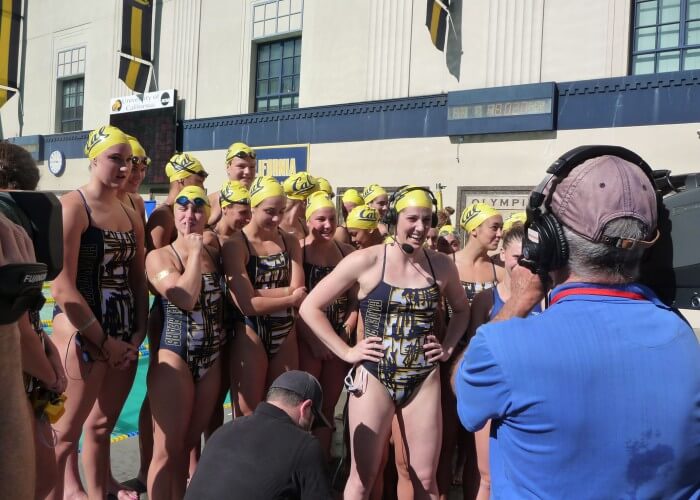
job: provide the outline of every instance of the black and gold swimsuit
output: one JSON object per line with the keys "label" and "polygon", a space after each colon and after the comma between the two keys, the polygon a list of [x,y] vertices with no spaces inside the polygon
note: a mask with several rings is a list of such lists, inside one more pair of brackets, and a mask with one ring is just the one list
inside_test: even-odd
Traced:
{"label": "black and gold swimsuit", "polygon": [[365,361],[362,366],[383,384],[396,405],[402,406],[407,403],[424,380],[437,367],[436,363],[428,361],[425,354],[424,345],[428,336],[434,332],[435,317],[440,299],[440,290],[435,281],[435,275],[431,262],[426,253],[433,280],[431,285],[420,288],[401,288],[390,285],[384,281],[386,262],[386,246],[385,246],[381,280],[377,285],[359,304],[364,326],[365,337],[377,336],[382,338],[384,357],[378,363]]}
{"label": "black and gold swimsuit", "polygon": [[[326,315],[334,330],[339,334],[345,335],[344,323],[348,307],[348,303],[347,294],[343,294],[335,299],[326,309]],[[306,261],[306,243],[302,248],[303,254],[303,264],[305,276],[305,282],[308,293],[324,278],[334,270],[335,266],[318,266]],[[346,256],[337,242],[334,242],[340,253],[341,259]]]}

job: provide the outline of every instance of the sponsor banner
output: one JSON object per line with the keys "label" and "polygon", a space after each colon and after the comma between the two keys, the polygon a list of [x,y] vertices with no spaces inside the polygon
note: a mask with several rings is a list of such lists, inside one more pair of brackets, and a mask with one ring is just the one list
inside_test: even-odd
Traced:
{"label": "sponsor banner", "polygon": [[140,95],[134,95],[112,98],[110,104],[110,115],[139,111],[158,109],[163,108],[174,107],[175,103],[175,89],[168,89],[160,91],[151,92]]}

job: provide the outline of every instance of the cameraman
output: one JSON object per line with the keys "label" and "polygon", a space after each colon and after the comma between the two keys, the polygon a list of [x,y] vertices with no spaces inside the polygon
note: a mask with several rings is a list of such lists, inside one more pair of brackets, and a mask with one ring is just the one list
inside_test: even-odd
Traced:
{"label": "cameraman", "polygon": [[[66,377],[61,362],[59,353],[48,335],[43,330],[38,311],[31,311],[21,316],[17,322],[20,338],[22,368],[24,375],[24,388],[30,401],[46,400],[47,391],[60,395],[66,389]],[[5,141],[0,141],[0,189],[34,191],[39,181],[39,171],[32,157],[24,148]],[[42,403],[39,402],[34,409],[36,418],[32,419],[33,423],[36,465],[37,471],[41,471],[42,482],[37,483],[36,498],[42,498],[46,496],[57,477],[56,461],[53,447],[48,444],[52,441],[52,430],[48,419],[44,417]],[[22,233],[18,240],[20,243],[28,239],[25,231],[18,226],[14,226],[13,233]],[[10,217],[14,216],[14,209],[3,200],[0,203],[0,209],[7,210]],[[35,261],[31,240],[26,262]],[[3,233],[3,241],[9,239]],[[5,245],[11,244],[7,241]]]}
{"label": "cameraman", "polygon": [[[563,265],[548,266],[554,287],[550,294],[550,308],[538,316],[485,325],[473,337],[455,377],[460,420],[469,431],[477,431],[491,418],[490,461],[493,497],[500,498],[696,498],[700,483],[700,345],[689,325],[659,300],[651,290],[635,282],[644,250],[657,238],[657,203],[653,185],[640,167],[616,156],[599,156],[580,163],[566,177],[553,179],[545,188],[547,214],[554,216],[563,229],[563,238],[548,239],[569,251],[558,253]],[[511,297],[497,319],[526,315],[542,298],[540,279],[521,266],[514,270]],[[529,214],[528,247],[539,235],[539,250],[543,249],[544,224],[533,226],[535,212]],[[536,267],[540,270],[552,261],[541,259]]]}

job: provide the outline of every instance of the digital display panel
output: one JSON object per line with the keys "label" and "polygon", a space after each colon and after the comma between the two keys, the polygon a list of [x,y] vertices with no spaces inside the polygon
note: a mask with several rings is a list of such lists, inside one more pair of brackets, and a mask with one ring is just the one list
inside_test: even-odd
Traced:
{"label": "digital display panel", "polygon": [[534,99],[511,101],[469,104],[448,107],[448,120],[458,120],[488,118],[519,116],[551,113],[552,109],[552,98],[544,98],[540,99]]}

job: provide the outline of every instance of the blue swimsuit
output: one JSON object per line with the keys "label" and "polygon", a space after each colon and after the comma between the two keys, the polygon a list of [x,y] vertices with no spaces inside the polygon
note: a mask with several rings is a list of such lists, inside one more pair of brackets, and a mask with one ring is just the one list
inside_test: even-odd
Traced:
{"label": "blue swimsuit", "polygon": [[384,358],[377,363],[367,361],[363,362],[364,368],[383,384],[396,405],[402,406],[407,403],[421,384],[437,365],[428,361],[425,355],[424,346],[428,335],[433,334],[435,320],[441,294],[438,286],[435,281],[435,275],[430,259],[426,255],[433,279],[433,284],[420,288],[399,288],[385,282],[386,250],[385,246],[381,280],[373,290],[361,300],[359,306],[364,325],[365,337],[377,336],[382,338],[382,344],[384,348]]}

